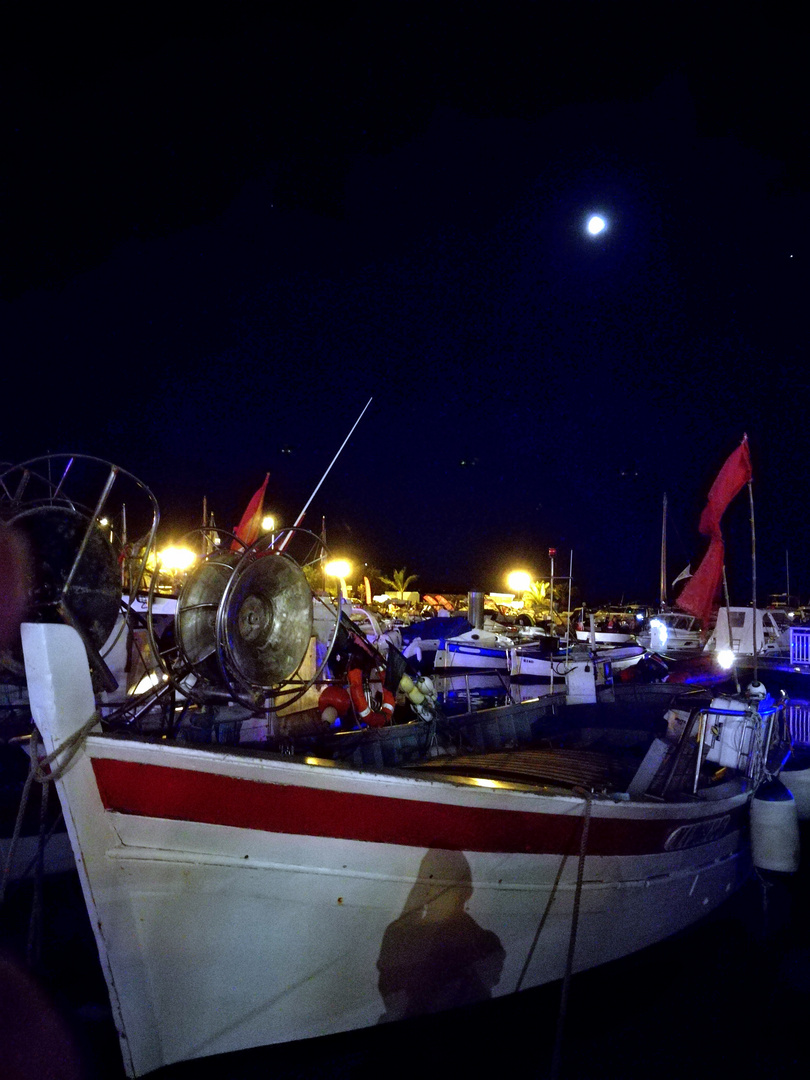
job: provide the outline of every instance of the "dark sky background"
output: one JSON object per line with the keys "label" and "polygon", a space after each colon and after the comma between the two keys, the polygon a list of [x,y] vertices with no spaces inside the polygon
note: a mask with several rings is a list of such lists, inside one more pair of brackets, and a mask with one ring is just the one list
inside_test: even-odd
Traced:
{"label": "dark sky background", "polygon": [[[758,593],[790,589],[808,597],[806,265],[810,211],[806,65],[799,29],[757,7],[736,22],[683,5],[566,4],[556,13],[542,4],[439,3],[297,6],[287,15],[252,15],[239,4],[188,16],[139,8],[109,16],[11,6],[2,36],[2,366],[5,404],[0,458],[16,463],[51,451],[97,454],[132,472],[153,490],[161,506],[164,540],[198,525],[205,497],[220,526],[232,527],[269,470],[268,505],[288,523],[296,519],[369,397],[373,402],[310,507],[305,524],[318,531],[324,516],[331,549],[384,571],[407,566],[422,590],[502,589],[508,568],[547,573],[549,545],[589,601],[657,599],[663,496],[667,493],[669,578],[703,553],[696,524],[709,487],[724,460],[748,433],[754,469]],[[732,598],[745,603],[752,595],[748,499],[742,494],[724,517]],[[610,229],[595,240],[583,228],[590,211],[605,213]]]}

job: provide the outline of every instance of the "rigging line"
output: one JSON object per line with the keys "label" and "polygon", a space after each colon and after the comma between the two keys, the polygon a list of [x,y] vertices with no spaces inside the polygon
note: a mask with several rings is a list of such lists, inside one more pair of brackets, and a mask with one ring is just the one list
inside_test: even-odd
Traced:
{"label": "rigging line", "polygon": [[[374,399],[370,397],[357,419],[321,478],[295,522],[293,528],[297,528],[303,519],[308,508],[314,498],[329,472],[337,460],[372,401]],[[289,541],[292,534],[290,531],[278,550],[283,551]]]}
{"label": "rigging line", "polygon": [[563,1032],[566,1018],[570,984],[573,966],[580,909],[584,872],[584,868],[592,806],[592,792],[586,792],[577,876],[572,915],[571,927],[565,973],[562,987],[561,1000],[550,1075],[551,1080],[557,1080],[560,1074]]}
{"label": "rigging line", "polygon": [[546,906],[544,910],[537,928],[515,988],[515,993],[520,990],[532,959],[541,934],[549,915],[565,866],[569,856],[569,852],[564,852],[553,883]]}

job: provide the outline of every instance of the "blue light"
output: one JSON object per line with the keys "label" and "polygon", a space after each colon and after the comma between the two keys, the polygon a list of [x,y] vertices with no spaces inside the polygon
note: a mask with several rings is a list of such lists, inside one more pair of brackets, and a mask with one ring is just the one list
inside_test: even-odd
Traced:
{"label": "blue light", "polygon": [[599,235],[607,229],[607,223],[605,219],[599,215],[592,215],[587,222],[587,231],[593,236]]}

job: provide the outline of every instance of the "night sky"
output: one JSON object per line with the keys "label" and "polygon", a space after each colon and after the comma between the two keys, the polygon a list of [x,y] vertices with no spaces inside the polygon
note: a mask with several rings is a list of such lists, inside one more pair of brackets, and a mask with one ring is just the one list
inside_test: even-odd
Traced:
{"label": "night sky", "polygon": [[[0,458],[13,463],[54,451],[97,455],[130,470],[154,491],[162,510],[162,538],[176,538],[199,523],[204,497],[221,527],[232,527],[269,470],[268,504],[287,524],[296,518],[369,398],[374,401],[310,507],[305,524],[319,532],[323,516],[331,550],[384,572],[407,566],[422,590],[503,589],[508,568],[547,574],[549,545],[589,602],[658,599],[663,495],[667,493],[669,580],[704,551],[696,526],[708,488],[724,460],[748,433],[753,464],[759,597],[786,589],[810,596],[806,314],[810,165],[805,60],[799,30],[760,7],[738,24],[685,5],[567,4],[555,15],[541,4],[439,3],[303,6],[286,15],[251,15],[238,4],[190,17],[138,7],[94,20],[71,9],[3,14],[2,341],[5,410]],[[751,593],[749,504],[743,493],[723,518],[732,599],[746,603]],[[583,228],[589,212],[604,213],[610,228],[594,239]]]}

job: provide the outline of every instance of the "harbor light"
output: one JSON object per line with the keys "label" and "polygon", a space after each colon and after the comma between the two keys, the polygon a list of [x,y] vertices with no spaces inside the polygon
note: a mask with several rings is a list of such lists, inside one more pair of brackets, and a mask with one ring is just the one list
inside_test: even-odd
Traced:
{"label": "harbor light", "polygon": [[735,656],[732,650],[728,649],[722,649],[717,652],[716,658],[719,665],[723,670],[730,670],[734,664]]}
{"label": "harbor light", "polygon": [[607,221],[600,215],[593,215],[588,219],[587,226],[587,230],[590,235],[595,236],[604,232],[607,227]]}
{"label": "harbor light", "polygon": [[325,573],[329,576],[344,579],[351,573],[351,564],[346,560],[338,559],[333,560],[326,564],[325,569]]}
{"label": "harbor light", "polygon": [[261,529],[263,533],[273,533],[275,529],[275,518],[271,515],[267,515],[262,518],[261,525]]}
{"label": "harbor light", "polygon": [[197,557],[194,552],[187,548],[175,546],[171,546],[166,548],[158,554],[158,562],[162,570],[172,573],[177,573],[187,571],[193,564]]}
{"label": "harbor light", "polygon": [[531,577],[526,571],[514,571],[508,575],[507,582],[509,589],[516,594],[521,594],[530,590],[531,586]]}
{"label": "harbor light", "polygon": [[351,564],[347,560],[341,559],[336,559],[327,563],[324,568],[324,572],[327,576],[339,579],[341,594],[345,600],[349,597],[345,579],[351,572]]}

